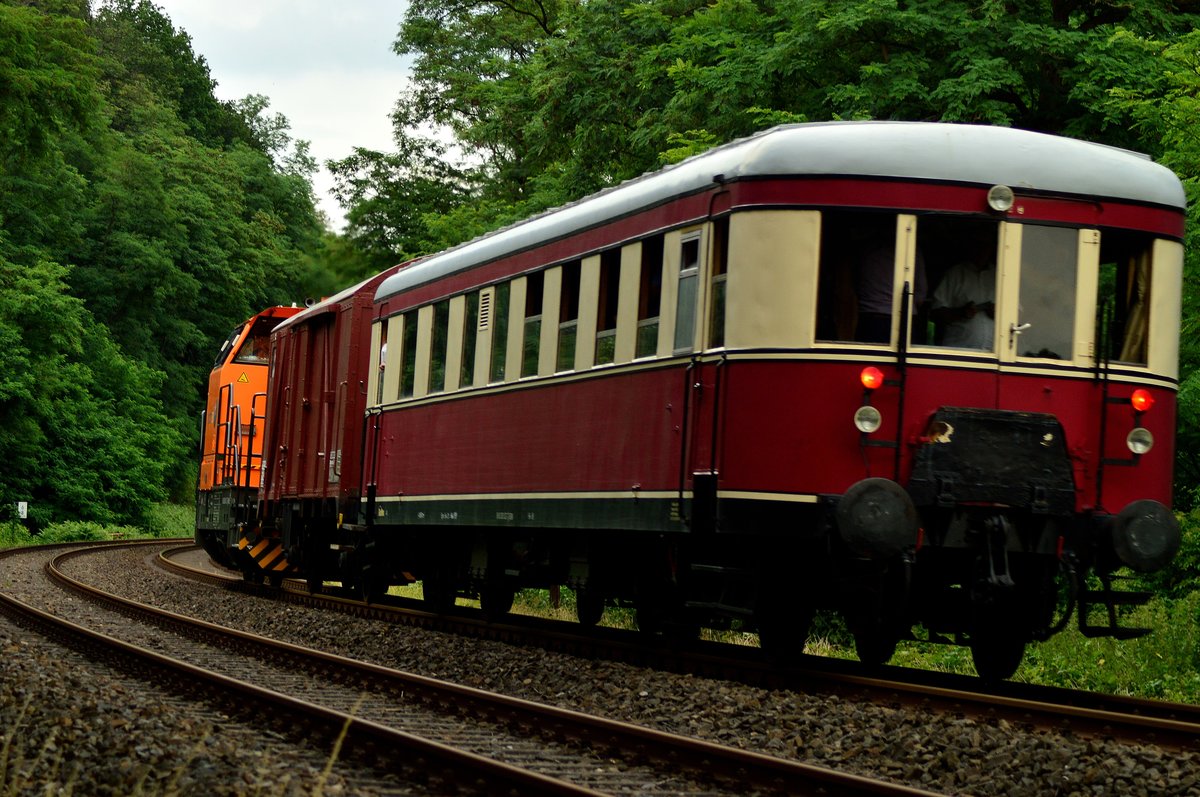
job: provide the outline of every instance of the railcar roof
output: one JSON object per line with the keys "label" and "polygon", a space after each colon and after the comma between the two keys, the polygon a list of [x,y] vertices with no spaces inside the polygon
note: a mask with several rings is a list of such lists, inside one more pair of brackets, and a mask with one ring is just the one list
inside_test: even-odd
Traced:
{"label": "railcar roof", "polygon": [[795,175],[902,178],[983,185],[1004,184],[1016,189],[1123,200],[1184,209],[1183,188],[1174,173],[1139,153],[1077,140],[1010,128],[919,122],[827,122],[780,126],[728,144],[481,237],[406,268],[386,279],[376,293],[376,301],[462,270],[544,243],[711,186],[715,175],[724,175],[725,181]]}

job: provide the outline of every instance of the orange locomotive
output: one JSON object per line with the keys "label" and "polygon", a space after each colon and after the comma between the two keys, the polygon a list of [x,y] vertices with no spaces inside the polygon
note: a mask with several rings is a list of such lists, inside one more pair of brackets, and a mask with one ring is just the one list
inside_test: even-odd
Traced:
{"label": "orange locomotive", "polygon": [[261,440],[254,434],[264,413],[270,356],[270,333],[282,321],[300,312],[304,308],[279,306],[264,310],[234,329],[222,347],[210,375],[206,408],[202,418],[201,462],[196,505],[196,541],[218,562],[231,567],[230,551],[245,522],[254,517],[262,466]]}

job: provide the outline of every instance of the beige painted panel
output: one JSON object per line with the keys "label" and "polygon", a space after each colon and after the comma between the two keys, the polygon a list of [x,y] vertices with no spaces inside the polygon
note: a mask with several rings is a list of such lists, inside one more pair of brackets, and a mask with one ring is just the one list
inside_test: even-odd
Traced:
{"label": "beige painted panel", "polygon": [[616,338],[614,362],[618,364],[632,361],[635,355],[641,266],[642,242],[637,242],[623,248],[621,254]]}
{"label": "beige painted panel", "polygon": [[579,307],[575,359],[575,370],[580,371],[592,368],[594,364],[595,352],[595,339],[597,330],[600,274],[600,255],[584,258],[581,265]]}
{"label": "beige painted panel", "polygon": [[562,278],[563,267],[555,267],[545,271],[543,284],[542,315],[540,334],[538,376],[550,376],[556,371],[558,338],[558,320],[560,316]]}
{"label": "beige painted panel", "polygon": [[380,371],[379,366],[380,362],[382,329],[385,322],[372,323],[370,347],[371,356],[368,374],[367,393],[367,406],[373,406],[377,405]]}
{"label": "beige painted panel", "polygon": [[[778,347],[810,347],[813,341],[817,286],[817,267],[820,249],[820,214],[815,211],[760,211],[735,214],[730,218],[728,275],[726,285],[726,348]],[[677,244],[673,249],[678,268],[678,248]],[[666,301],[666,282],[664,278],[664,305]]]}
{"label": "beige painted panel", "polygon": [[1183,246],[1178,242],[1158,239],[1153,244],[1151,273],[1150,322],[1148,349],[1149,367],[1153,373],[1174,379],[1178,377],[1179,340],[1181,320],[1181,297],[1184,257]]}
{"label": "beige painted panel", "polygon": [[431,357],[431,350],[434,309],[432,305],[427,305],[418,309],[417,316],[417,335],[413,398],[421,398],[428,394]]}
{"label": "beige painted panel", "polygon": [[[466,302],[466,295],[460,295],[450,299],[448,318],[447,350],[445,380],[445,392],[451,392],[457,390],[460,386],[460,382],[464,333],[463,325],[465,320]],[[469,332],[474,335],[474,329]]]}
{"label": "beige painted panel", "polygon": [[1092,229],[1080,229],[1078,233],[1076,283],[1076,296],[1075,319],[1073,335],[1075,349],[1073,359],[1076,364],[1087,367],[1094,364],[1096,345],[1095,337],[1100,249],[1100,231]]}
{"label": "beige painted panel", "polygon": [[[901,310],[904,294],[904,285],[906,281],[915,292],[916,288],[917,226],[917,219],[914,215],[897,214],[896,240],[893,272],[895,276],[892,297],[892,323],[891,340],[900,340],[898,332],[912,341],[911,327],[913,319],[911,313],[908,320],[910,328],[903,330],[898,330],[902,315]],[[915,310],[916,300],[914,295],[913,309]]]}
{"label": "beige painted panel", "polygon": [[505,368],[505,382],[519,380],[522,367],[521,361],[523,345],[526,297],[528,282],[527,277],[518,277],[510,282],[509,313],[509,321]]}
{"label": "beige painted panel", "polygon": [[1000,228],[1000,246],[997,266],[1000,272],[1000,282],[997,293],[995,313],[998,358],[1003,362],[1013,362],[1016,358],[1016,336],[1010,332],[1019,322],[1019,294],[1023,225],[1015,223],[1001,223]]}
{"label": "beige painted panel", "polygon": [[479,313],[477,324],[478,334],[476,344],[473,385],[482,386],[489,384],[490,364],[494,325],[493,317],[495,309],[496,291],[493,285],[480,290]]}

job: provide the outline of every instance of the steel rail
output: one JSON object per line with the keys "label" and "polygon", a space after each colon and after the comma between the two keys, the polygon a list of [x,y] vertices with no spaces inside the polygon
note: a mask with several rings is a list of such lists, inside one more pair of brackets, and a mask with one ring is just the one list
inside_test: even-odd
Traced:
{"label": "steel rail", "polygon": [[[813,665],[789,670],[776,669],[726,645],[708,645],[692,651],[661,651],[639,639],[637,643],[570,632],[571,623],[499,624],[457,615],[441,619],[426,612],[385,605],[369,606],[326,595],[312,596],[298,589],[285,593],[286,600],[364,614],[380,619],[432,625],[450,623],[458,633],[486,633],[526,644],[562,648],[570,639],[577,654],[643,661],[695,673],[714,673],[726,678],[778,688],[822,688],[860,694],[865,700],[896,703],[989,717],[1078,733],[1190,750],[1200,749],[1200,706],[1012,682],[990,686],[966,676],[887,668],[884,675],[867,674],[836,660],[814,660]],[[162,551],[163,566],[210,583],[243,583],[237,577],[217,576],[169,560],[171,555],[194,547]],[[263,589],[263,595],[278,594]]]}
{"label": "steel rail", "polygon": [[[673,734],[408,673],[232,629],[141,604],[86,585],[61,571],[58,563],[90,552],[86,547],[60,554],[47,564],[47,573],[56,581],[91,600],[102,602],[128,614],[202,641],[231,646],[248,655],[275,661],[285,660],[306,671],[316,664],[337,678],[364,684],[428,704],[439,704],[454,712],[489,717],[506,725],[522,729],[536,728],[558,739],[590,745],[594,749],[627,755],[632,751],[637,760],[672,768],[698,780],[737,785],[740,791],[755,787],[770,793],[862,795],[866,797],[930,797],[933,792]],[[535,793],[595,794],[589,791],[545,791],[551,779],[540,776],[529,785],[543,789]],[[448,755],[444,746],[435,744],[428,755]],[[333,711],[341,723],[354,719]],[[379,733],[379,727],[367,724],[372,732]]]}

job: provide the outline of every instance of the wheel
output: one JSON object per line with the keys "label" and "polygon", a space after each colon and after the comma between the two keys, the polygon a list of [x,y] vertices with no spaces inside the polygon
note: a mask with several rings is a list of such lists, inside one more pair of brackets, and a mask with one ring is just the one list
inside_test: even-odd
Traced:
{"label": "wheel", "polygon": [[970,647],[973,664],[977,673],[984,681],[995,682],[1008,679],[1016,672],[1024,656],[1026,645],[1026,641],[1017,634],[1001,629],[971,634]]}
{"label": "wheel", "polygon": [[594,589],[582,588],[576,591],[576,614],[579,624],[586,626],[596,626],[602,617],[605,606],[604,597]]}
{"label": "wheel", "polygon": [[265,575],[266,583],[273,588],[277,589],[281,586],[284,579],[284,574],[281,572],[278,573],[274,572],[270,572]]}
{"label": "wheel", "polygon": [[451,608],[456,604],[457,590],[452,580],[440,571],[429,574],[422,582],[422,598],[432,612],[442,612]]}
{"label": "wheel", "polygon": [[639,593],[635,601],[635,622],[639,632],[649,635],[654,635],[662,632],[665,620],[665,611],[660,600],[655,600],[654,596]]}
{"label": "wheel", "polygon": [[500,619],[510,611],[513,605],[515,597],[515,589],[506,583],[499,581],[486,582],[480,592],[480,604],[485,617],[490,621]]}
{"label": "wheel", "polygon": [[635,617],[638,631],[648,636],[660,635],[671,642],[682,643],[695,641],[700,635],[700,625],[685,615],[677,601],[672,602],[667,591],[647,596],[639,596],[635,604]]}
{"label": "wheel", "polygon": [[852,625],[852,633],[854,637],[856,653],[861,663],[870,668],[878,667],[888,662],[894,654],[899,640],[896,633],[882,624],[870,623],[864,623],[855,629]]}

